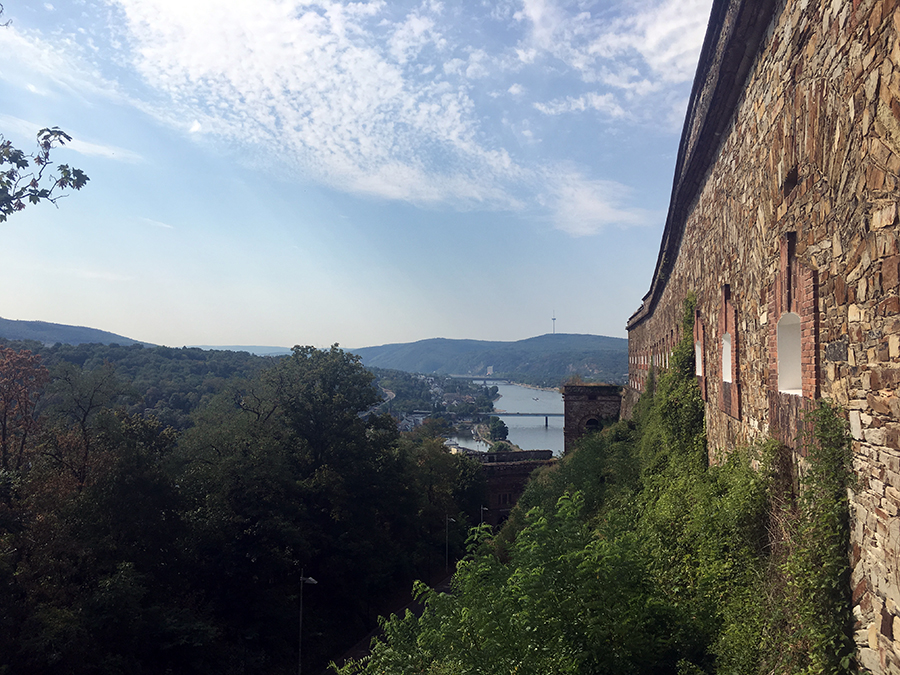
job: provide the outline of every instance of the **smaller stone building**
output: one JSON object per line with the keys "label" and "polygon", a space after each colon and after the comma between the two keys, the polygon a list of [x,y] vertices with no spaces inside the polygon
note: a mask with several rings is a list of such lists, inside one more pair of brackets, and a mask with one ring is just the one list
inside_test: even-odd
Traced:
{"label": "smaller stone building", "polygon": [[484,512],[484,521],[496,527],[505,521],[521,495],[532,473],[538,468],[551,465],[556,462],[551,450],[524,450],[520,451],[472,453],[471,456],[481,461],[487,485],[488,501],[487,508]]}
{"label": "smaller stone building", "polygon": [[567,453],[574,448],[575,442],[584,435],[600,429],[606,424],[618,420],[621,406],[621,388],[613,385],[599,384],[579,384],[563,386],[564,412],[564,451]]}

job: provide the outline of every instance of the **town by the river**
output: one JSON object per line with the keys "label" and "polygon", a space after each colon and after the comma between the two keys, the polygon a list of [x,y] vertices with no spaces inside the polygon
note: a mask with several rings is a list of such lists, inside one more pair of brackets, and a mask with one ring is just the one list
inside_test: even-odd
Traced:
{"label": "town by the river", "polygon": [[[499,381],[486,380],[486,386],[497,385],[500,397],[494,404],[496,415],[502,419],[509,429],[508,440],[523,450],[550,449],[556,455],[562,455],[564,445],[563,426],[563,416],[520,416],[503,413],[547,413],[561,415],[564,410],[562,395],[558,390],[537,389]],[[457,435],[449,439],[450,443],[474,450],[486,451],[490,445],[469,435]]]}

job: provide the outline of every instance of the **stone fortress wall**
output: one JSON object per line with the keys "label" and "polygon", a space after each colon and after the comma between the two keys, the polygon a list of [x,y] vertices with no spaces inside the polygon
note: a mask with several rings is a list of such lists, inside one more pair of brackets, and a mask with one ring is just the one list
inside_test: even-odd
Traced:
{"label": "stone fortress wall", "polygon": [[690,292],[696,294],[695,352],[698,357],[698,378],[706,403],[710,459],[715,462],[728,449],[772,436],[794,448],[801,412],[821,396],[842,405],[850,422],[858,484],[852,495],[852,576],[856,637],[863,666],[875,673],[900,673],[900,396],[900,228],[897,223],[900,183],[900,8],[897,0],[716,0],[685,124],[668,218],[650,292],[629,323],[629,400],[644,388],[651,369],[665,368],[680,331],[683,301]]}

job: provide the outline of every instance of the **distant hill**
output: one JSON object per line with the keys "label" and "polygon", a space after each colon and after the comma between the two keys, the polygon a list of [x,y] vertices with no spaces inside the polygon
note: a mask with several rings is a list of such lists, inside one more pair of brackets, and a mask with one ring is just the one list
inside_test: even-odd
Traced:
{"label": "distant hill", "polygon": [[491,365],[495,375],[503,375],[525,383],[555,386],[576,375],[588,381],[602,381],[612,383],[625,383],[627,379],[627,339],[602,336],[575,334],[547,334],[514,342],[459,340],[436,338],[410,343],[386,345],[347,350],[359,355],[366,366],[410,372],[465,375],[484,375]]}
{"label": "distant hill", "polygon": [[250,345],[246,346],[236,345],[221,346],[209,345],[192,345],[192,347],[206,350],[244,352],[259,356],[283,356],[291,354],[291,349],[283,347],[273,346],[264,346]]}
{"label": "distant hill", "polygon": [[75,345],[89,343],[108,344],[118,344],[124,346],[139,344],[154,346],[149,343],[142,342],[106,331],[92,328],[59,324],[40,321],[26,321],[12,320],[0,318],[0,337],[9,340],[33,340],[49,345],[57,343]]}
{"label": "distant hill", "polygon": [[[411,343],[393,344],[346,350],[360,356],[365,366],[409,372],[466,375],[484,375],[491,365],[495,375],[509,377],[519,382],[555,387],[575,375],[587,380],[622,384],[627,381],[627,339],[583,334],[548,334],[514,342],[435,338]],[[39,321],[19,321],[0,318],[0,338],[11,341],[32,340],[48,345],[59,344],[77,345],[89,343],[128,346],[139,344],[150,347],[154,345],[98,329]],[[288,348],[263,346],[200,346],[201,349],[243,352],[263,356],[278,356],[291,353]]]}

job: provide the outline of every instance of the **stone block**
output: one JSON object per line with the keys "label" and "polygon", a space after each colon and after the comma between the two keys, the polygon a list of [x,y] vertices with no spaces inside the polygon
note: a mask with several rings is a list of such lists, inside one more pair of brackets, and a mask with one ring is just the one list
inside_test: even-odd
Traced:
{"label": "stone block", "polygon": [[858,655],[860,663],[864,668],[874,673],[882,673],[878,652],[872,648],[863,648],[859,650]]}
{"label": "stone block", "polygon": [[879,414],[888,415],[891,413],[890,400],[891,397],[887,396],[880,396],[869,393],[866,399],[869,406],[872,410]]}
{"label": "stone block", "polygon": [[849,413],[850,428],[852,437],[857,440],[862,440],[864,439],[861,422],[860,412],[857,410],[851,410]]}
{"label": "stone block", "polygon": [[900,256],[894,255],[885,259],[882,264],[882,287],[883,291],[887,291],[896,289],[900,280]]}
{"label": "stone block", "polygon": [[881,229],[893,225],[897,214],[897,205],[895,201],[879,208],[873,212],[871,222],[872,229]]}
{"label": "stone block", "polygon": [[873,445],[883,446],[886,445],[887,437],[887,430],[883,428],[878,428],[876,429],[868,429],[864,431],[864,437],[867,442]]}

